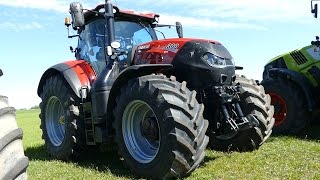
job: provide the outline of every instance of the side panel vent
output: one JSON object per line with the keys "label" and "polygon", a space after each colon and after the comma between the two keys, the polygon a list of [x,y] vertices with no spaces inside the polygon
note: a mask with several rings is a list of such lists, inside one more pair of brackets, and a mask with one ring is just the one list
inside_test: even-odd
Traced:
{"label": "side panel vent", "polygon": [[308,61],[304,55],[299,51],[294,51],[290,53],[290,54],[296,62],[299,66],[300,65],[306,63]]}

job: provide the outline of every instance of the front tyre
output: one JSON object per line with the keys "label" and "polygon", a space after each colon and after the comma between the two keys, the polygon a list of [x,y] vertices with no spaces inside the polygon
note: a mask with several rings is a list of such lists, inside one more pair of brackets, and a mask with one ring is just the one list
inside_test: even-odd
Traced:
{"label": "front tyre", "polygon": [[84,126],[80,118],[79,111],[79,105],[80,101],[78,97],[74,94],[72,90],[62,76],[58,75],[55,75],[47,79],[43,87],[43,90],[40,96],[42,100],[40,104],[41,112],[40,116],[41,120],[41,124],[40,127],[43,133],[42,137],[45,142],[45,146],[49,154],[59,159],[64,160],[68,160],[73,157],[78,157],[85,149],[85,143]]}
{"label": "front tyre", "polygon": [[267,139],[271,135],[274,122],[273,113],[274,115],[274,109],[271,103],[271,99],[269,95],[266,95],[263,86],[259,85],[252,79],[248,79],[244,76],[237,76],[234,84],[240,83],[240,93],[239,95],[240,99],[239,103],[245,117],[253,115],[258,121],[259,125],[246,130],[240,131],[233,137],[227,137],[223,138],[213,137],[210,136],[210,144],[213,149],[224,151],[252,151],[259,148]]}
{"label": "front tyre", "polygon": [[177,82],[173,76],[169,79],[162,75],[149,75],[130,80],[121,90],[120,94],[116,100],[117,105],[114,111],[115,120],[116,138],[120,153],[129,167],[138,175],[154,179],[157,178],[179,178],[187,176],[198,166],[205,156],[205,149],[208,142],[208,138],[205,134],[208,125],[208,121],[203,119],[203,114],[204,106],[196,101],[196,92],[187,90],[185,82],[181,83]]}

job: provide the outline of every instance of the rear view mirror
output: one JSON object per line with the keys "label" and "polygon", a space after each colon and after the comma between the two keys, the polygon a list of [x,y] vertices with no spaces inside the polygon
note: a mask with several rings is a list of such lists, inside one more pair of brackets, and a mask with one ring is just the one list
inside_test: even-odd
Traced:
{"label": "rear view mirror", "polygon": [[311,13],[313,13],[315,18],[317,18],[318,10],[318,4],[314,4],[314,8],[313,5],[313,1],[311,1]]}
{"label": "rear view mirror", "polygon": [[83,7],[81,3],[77,2],[72,2],[70,5],[70,9],[69,11],[71,15],[72,19],[72,23],[73,29],[75,29],[76,30],[85,25],[83,10]]}
{"label": "rear view mirror", "polygon": [[180,22],[176,22],[176,30],[179,38],[183,38],[183,28],[181,23]]}
{"label": "rear view mirror", "polygon": [[317,18],[318,10],[318,4],[315,4],[314,6],[314,10],[313,8],[312,13],[314,13],[314,17]]}
{"label": "rear view mirror", "polygon": [[0,70],[0,78],[3,74],[3,73],[1,69]]}

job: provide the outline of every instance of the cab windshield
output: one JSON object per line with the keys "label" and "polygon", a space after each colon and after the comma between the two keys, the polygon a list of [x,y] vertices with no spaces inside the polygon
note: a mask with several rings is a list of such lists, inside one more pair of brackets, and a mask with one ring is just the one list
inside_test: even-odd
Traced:
{"label": "cab windshield", "polygon": [[135,46],[148,42],[155,40],[156,40],[156,36],[153,29],[151,28],[149,24],[143,24],[142,22],[122,21],[116,21],[115,24],[115,31],[116,41],[120,42],[122,48],[125,50],[131,49],[134,45]]}
{"label": "cab windshield", "polygon": [[[78,56],[79,56],[79,59],[83,59],[89,62],[92,66],[98,75],[105,67],[105,50],[104,46],[106,40],[104,35],[105,29],[105,19],[97,19],[87,24],[81,32],[78,44],[78,49],[80,49]],[[120,50],[127,53],[131,52],[133,47],[144,43],[152,41],[157,39],[156,35],[154,31],[149,24],[141,22],[130,21],[122,20],[115,20],[115,38],[120,44]],[[119,59],[123,61],[127,60],[128,55],[124,55]]]}

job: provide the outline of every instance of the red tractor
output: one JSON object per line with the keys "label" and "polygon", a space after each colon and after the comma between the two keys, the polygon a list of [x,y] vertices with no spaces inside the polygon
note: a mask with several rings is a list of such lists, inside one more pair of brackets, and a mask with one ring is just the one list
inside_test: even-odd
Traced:
{"label": "red tractor", "polygon": [[244,77],[235,75],[235,70],[242,68],[235,66],[232,57],[225,47],[216,41],[197,39],[183,38],[182,27],[180,23],[175,24],[179,38],[158,40],[154,28],[171,25],[162,25],[158,23],[159,15],[150,13],[144,14],[131,11],[121,10],[106,0],[105,4],[99,5],[94,9],[85,11],[80,3],[70,3],[70,10],[72,23],[66,18],[67,28],[71,25],[78,33],[72,37],[79,37],[77,48],[71,48],[77,60],[65,62],[51,67],[42,75],[38,89],[38,94],[41,98],[41,127],[47,151],[56,158],[64,160],[81,156],[89,147],[116,142],[120,154],[131,169],[140,176],[151,178],[178,178],[187,176],[198,166],[205,156],[205,150],[208,144],[212,148],[227,151],[231,150],[246,151],[257,149],[269,137],[274,123],[273,114],[273,108],[270,104],[270,96],[265,94],[263,87]]}

